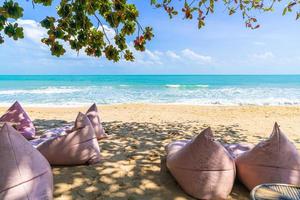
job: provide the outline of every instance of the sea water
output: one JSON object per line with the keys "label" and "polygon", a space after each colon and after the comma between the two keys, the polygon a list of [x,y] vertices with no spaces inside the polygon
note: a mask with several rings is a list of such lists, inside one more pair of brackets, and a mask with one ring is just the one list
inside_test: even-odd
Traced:
{"label": "sea water", "polygon": [[98,104],[142,103],[167,104],[219,105],[300,105],[300,75],[123,75],[71,76],[41,75],[43,76],[26,76],[2,75],[0,78],[0,106],[8,106],[16,100],[20,101],[22,104],[32,106],[85,106],[94,102]]}

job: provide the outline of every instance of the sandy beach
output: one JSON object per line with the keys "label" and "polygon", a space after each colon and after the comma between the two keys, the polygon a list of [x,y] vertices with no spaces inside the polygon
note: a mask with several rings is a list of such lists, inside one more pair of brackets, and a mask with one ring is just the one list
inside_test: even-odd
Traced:
{"label": "sandy beach", "polygon": [[[108,200],[113,199],[144,200],[178,200],[193,199],[185,194],[167,171],[164,163],[165,153],[164,146],[173,140],[182,139],[188,139],[201,132],[204,128],[211,126],[218,140],[225,143],[248,142],[254,144],[270,135],[275,120],[281,125],[282,130],[294,143],[300,150],[300,136],[298,132],[300,125],[300,107],[262,106],[205,106],[171,105],[128,104],[99,106],[104,127],[109,135],[108,139],[99,141],[103,158],[102,162],[93,166],[53,167],[54,181],[54,197],[61,200],[76,199],[99,199]],[[88,108],[36,108],[24,107],[33,120],[40,134],[46,129],[63,126],[73,121],[79,111],[83,112]],[[229,199],[236,199],[240,200],[247,199],[249,193],[240,183],[236,183]],[[2,114],[7,108],[0,108]]]}

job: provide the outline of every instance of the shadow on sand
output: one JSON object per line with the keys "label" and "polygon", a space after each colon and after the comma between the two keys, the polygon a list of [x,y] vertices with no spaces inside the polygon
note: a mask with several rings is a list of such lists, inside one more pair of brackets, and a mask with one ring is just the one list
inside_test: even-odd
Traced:
{"label": "shadow on sand", "polygon": [[[110,138],[99,141],[103,158],[102,162],[96,165],[90,166],[60,167],[53,167],[54,181],[54,195],[55,199],[74,199],[129,200],[175,200],[194,199],[184,193],[167,170],[165,164],[165,145],[172,141],[179,139],[189,139],[209,126],[194,121],[190,121],[182,123],[162,123],[158,124],[114,121],[103,123],[105,129]],[[243,132],[238,125],[226,126],[221,125],[213,128],[216,138],[225,143],[231,143],[247,141],[247,137],[240,132]],[[38,119],[34,121],[40,133],[47,129],[62,126],[69,124],[68,122],[59,120],[44,120]],[[242,184],[237,182],[234,187],[229,199],[248,199],[249,193]]]}

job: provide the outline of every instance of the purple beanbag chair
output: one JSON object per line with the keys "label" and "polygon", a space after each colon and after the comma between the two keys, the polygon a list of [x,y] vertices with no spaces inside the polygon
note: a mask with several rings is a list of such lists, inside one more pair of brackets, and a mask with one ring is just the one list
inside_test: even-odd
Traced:
{"label": "purple beanbag chair", "polygon": [[104,130],[104,129],[101,123],[98,110],[96,104],[93,104],[88,110],[86,113],[87,116],[91,122],[91,123],[94,128],[94,130],[98,140],[108,137]]}
{"label": "purple beanbag chair", "polygon": [[274,127],[273,132],[268,140],[263,141],[258,144],[251,150],[243,154],[236,159],[236,163],[238,175],[239,178],[250,191],[256,186],[260,184],[267,183],[280,183],[289,184],[300,185],[300,156],[296,148],[281,131],[277,123],[276,123]]}
{"label": "purple beanbag chair", "polygon": [[99,162],[101,158],[99,145],[92,125],[86,115],[79,113],[75,122],[74,126],[71,130],[65,131],[57,135],[58,136],[51,137],[47,140],[40,143],[36,147],[45,157],[51,165],[71,165],[90,164],[94,164]]}
{"label": "purple beanbag chair", "polygon": [[206,129],[193,139],[186,143],[186,141],[180,141],[176,143],[173,143],[167,147],[168,156],[167,157],[167,166],[171,173],[185,192],[194,197],[200,199],[226,199],[232,189],[235,177],[235,166],[234,161],[224,147],[218,142],[214,140],[212,132],[210,128]]}
{"label": "purple beanbag chair", "polygon": [[30,144],[26,139],[17,132],[14,128],[7,124],[4,124],[0,131],[0,162],[0,199],[14,200],[33,199],[51,200],[53,197],[53,180],[51,168],[47,160],[34,148]]}
{"label": "purple beanbag chair", "polygon": [[26,112],[19,103],[17,100],[7,111],[4,115],[0,117],[0,122],[12,124],[16,130],[20,132],[26,139],[31,140],[29,139],[34,139],[35,133],[35,128],[31,120]]}

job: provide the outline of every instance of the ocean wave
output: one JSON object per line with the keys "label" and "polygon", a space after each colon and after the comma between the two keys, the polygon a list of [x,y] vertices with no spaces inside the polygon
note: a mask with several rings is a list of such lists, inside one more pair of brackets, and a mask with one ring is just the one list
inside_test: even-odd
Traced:
{"label": "ocean wave", "polygon": [[182,85],[169,84],[167,84],[166,87],[169,88],[180,88],[181,86]]}
{"label": "ocean wave", "polygon": [[196,85],[197,87],[204,88],[208,88],[210,86],[208,85]]}
{"label": "ocean wave", "polygon": [[211,87],[204,85],[181,85],[177,84],[169,85],[170,89],[161,88],[167,85],[154,86],[140,85],[130,85],[124,88],[117,85],[101,85],[73,87],[64,86],[58,87],[50,87],[31,89],[5,90],[0,90],[0,105],[4,106],[9,105],[14,101],[17,100],[26,105],[33,106],[55,107],[62,106],[70,107],[85,106],[94,102],[98,104],[111,104],[134,103],[173,104],[209,105],[291,105],[300,105],[300,87],[289,88],[283,87],[215,87]]}
{"label": "ocean wave", "polygon": [[8,95],[25,94],[58,94],[69,93],[73,93],[81,91],[80,89],[68,88],[60,88],[52,87],[50,88],[41,89],[37,89],[19,90],[0,90],[0,95]]}
{"label": "ocean wave", "polygon": [[170,88],[191,88],[189,89],[196,88],[207,88],[210,86],[205,84],[192,85],[188,85],[174,84],[168,84],[166,85],[165,86],[165,87]]}

